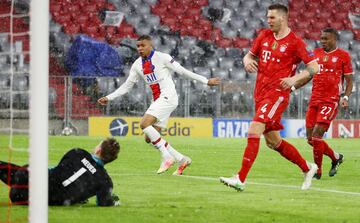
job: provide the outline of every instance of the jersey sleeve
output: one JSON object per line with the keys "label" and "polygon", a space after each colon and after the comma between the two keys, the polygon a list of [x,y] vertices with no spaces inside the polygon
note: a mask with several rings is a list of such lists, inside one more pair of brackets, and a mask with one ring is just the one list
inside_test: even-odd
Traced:
{"label": "jersey sleeve", "polygon": [[109,99],[107,100],[112,100],[129,92],[133,87],[133,85],[139,81],[139,77],[138,72],[136,69],[136,67],[135,63],[134,63],[131,68],[127,80],[116,90],[112,93],[106,96]]}
{"label": "jersey sleeve", "polygon": [[345,56],[344,54],[343,70],[343,74],[345,75],[349,75],[353,74],[353,70],[352,67],[351,58],[349,54],[349,53],[346,52]]}
{"label": "jersey sleeve", "polygon": [[166,67],[173,71],[174,72],[178,73],[178,74],[186,76],[186,77],[200,82],[204,84],[206,84],[208,83],[208,79],[203,76],[197,74],[193,72],[188,70],[182,66],[171,57],[170,55],[166,54],[163,53],[161,56]]}
{"label": "jersey sleeve", "polygon": [[98,206],[114,206],[115,203],[112,197],[113,184],[112,181],[109,176],[106,177],[109,179],[98,179],[100,180],[104,181],[103,182],[102,186],[99,189],[96,194],[96,202]]}
{"label": "jersey sleeve", "polygon": [[306,64],[307,64],[315,60],[316,59],[315,56],[314,52],[310,51],[309,52],[306,48],[306,44],[305,43],[302,39],[298,38],[297,39],[296,44],[297,48],[296,55],[298,57]]}
{"label": "jersey sleeve", "polygon": [[265,36],[266,29],[260,32],[260,33],[255,39],[251,48],[249,52],[253,55],[257,57],[260,52],[261,48],[261,43],[263,39]]}

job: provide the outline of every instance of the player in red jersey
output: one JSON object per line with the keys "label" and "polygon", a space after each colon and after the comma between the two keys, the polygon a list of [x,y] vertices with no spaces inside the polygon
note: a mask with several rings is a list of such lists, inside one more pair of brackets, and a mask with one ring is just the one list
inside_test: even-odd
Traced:
{"label": "player in red jersey", "polygon": [[[288,10],[286,6],[279,4],[275,4],[268,7],[267,19],[270,29],[263,30],[256,39],[249,53],[245,56],[243,60],[245,68],[248,72],[257,72],[257,79],[255,87],[255,115],[249,127],[248,134],[247,145],[243,156],[241,169],[235,176],[230,178],[220,177],[221,182],[240,191],[244,190],[246,177],[258,153],[261,135],[264,135],[267,146],[281,154],[282,156],[300,167],[305,176],[303,184],[301,188],[305,190],[310,187],[313,176],[316,172],[317,168],[315,164],[307,162],[299,153],[295,147],[281,138],[279,131],[284,128],[280,122],[282,114],[288,105],[290,92],[288,84],[312,75],[318,72],[318,65],[312,53],[307,52],[306,47],[304,42],[292,32],[288,26]],[[297,66],[302,61],[307,65],[307,69],[295,76],[296,78],[288,80],[287,77],[294,76]]]}
{"label": "player in red jersey", "polygon": [[[322,30],[320,40],[322,47],[314,50],[315,56],[319,65],[319,72],[313,76],[313,80],[312,95],[310,100],[306,117],[307,140],[309,144],[313,146],[313,154],[315,163],[318,165],[318,170],[314,177],[320,180],[322,172],[321,170],[323,155],[324,154],[331,158],[332,164],[329,174],[330,177],[334,176],[337,172],[337,168],[343,161],[343,155],[335,152],[322,138],[325,133],[328,129],[332,121],[336,116],[338,110],[339,102],[341,107],[347,110],[349,97],[353,89],[352,74],[353,74],[350,54],[342,49],[337,48],[337,44],[336,43],[338,35],[337,31],[332,28],[327,28]],[[294,88],[298,88],[312,79],[309,78],[297,83]],[[342,90],[344,77],[346,81],[346,86],[344,96],[340,99],[340,95]]]}

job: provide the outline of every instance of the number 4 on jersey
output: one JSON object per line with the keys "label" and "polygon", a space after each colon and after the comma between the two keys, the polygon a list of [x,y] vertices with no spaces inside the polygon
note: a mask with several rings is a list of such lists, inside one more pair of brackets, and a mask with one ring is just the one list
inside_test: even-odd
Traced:
{"label": "number 4 on jersey", "polygon": [[[264,113],[267,111],[267,105],[269,104],[264,104],[260,109],[261,112]],[[262,114],[258,116],[260,117],[258,118],[264,119],[264,114]]]}
{"label": "number 4 on jersey", "polygon": [[269,104],[266,104],[262,106],[260,110],[263,112],[261,113],[265,113],[267,110],[267,105]]}

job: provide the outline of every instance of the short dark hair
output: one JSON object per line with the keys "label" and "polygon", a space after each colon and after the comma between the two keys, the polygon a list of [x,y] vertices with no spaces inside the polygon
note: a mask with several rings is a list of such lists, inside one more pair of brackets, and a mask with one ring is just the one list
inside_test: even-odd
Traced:
{"label": "short dark hair", "polygon": [[142,35],[136,40],[138,41],[147,40],[151,41],[153,39],[148,35]]}
{"label": "short dark hair", "polygon": [[118,154],[120,151],[120,146],[116,139],[112,138],[108,138],[102,142],[101,145],[100,157],[103,161],[105,164],[111,162],[116,159],[117,159]]}
{"label": "short dark hair", "polygon": [[283,5],[284,4],[280,4],[276,3],[278,4],[273,4],[268,7],[268,10],[277,10],[283,12],[283,13],[288,14],[288,10],[287,6]]}
{"label": "short dark hair", "polygon": [[323,28],[322,32],[329,33],[333,34],[337,40],[339,38],[339,34],[337,30],[333,28],[329,27],[324,29]]}

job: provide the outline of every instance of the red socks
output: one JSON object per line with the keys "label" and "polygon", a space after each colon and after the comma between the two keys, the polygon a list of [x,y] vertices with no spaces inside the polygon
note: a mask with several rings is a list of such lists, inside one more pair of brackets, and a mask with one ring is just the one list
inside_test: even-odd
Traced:
{"label": "red socks", "polygon": [[[249,136],[247,146],[244,153],[242,162],[242,166],[239,172],[238,171],[239,177],[241,182],[245,182],[246,177],[252,166],[257,156],[259,150],[260,138],[257,136]],[[284,140],[282,140],[276,149],[281,155],[287,159],[300,167],[303,172],[308,172],[309,168],[305,160],[296,149],[296,148]]]}
{"label": "red socks", "polygon": [[324,145],[323,144],[324,148],[323,153],[324,154],[331,158],[332,161],[336,161],[338,159],[335,157],[335,153],[334,152],[324,140],[322,140]]}
{"label": "red socks", "polygon": [[247,146],[245,149],[243,157],[242,164],[240,171],[238,172],[240,180],[240,181],[244,183],[247,175],[251,168],[257,156],[259,150],[260,138],[259,136],[255,135],[249,135],[247,141]]}
{"label": "red socks", "polygon": [[317,164],[318,168],[318,174],[321,174],[321,169],[322,165],[323,155],[325,148],[325,143],[321,138],[313,137],[312,136],[313,146],[313,152],[314,162]]}
{"label": "red socks", "polygon": [[328,144],[321,138],[316,137],[312,137],[313,145],[313,150],[314,160],[315,162],[318,166],[318,173],[322,174],[321,173],[321,169],[322,165],[323,155],[324,154],[331,158],[332,161],[335,161],[336,159],[334,151],[330,148]]}
{"label": "red socks", "polygon": [[309,170],[309,168],[306,162],[306,161],[300,154],[295,147],[284,140],[283,139],[275,150],[280,153],[283,157],[295,164],[299,166],[303,172],[308,172]]}

